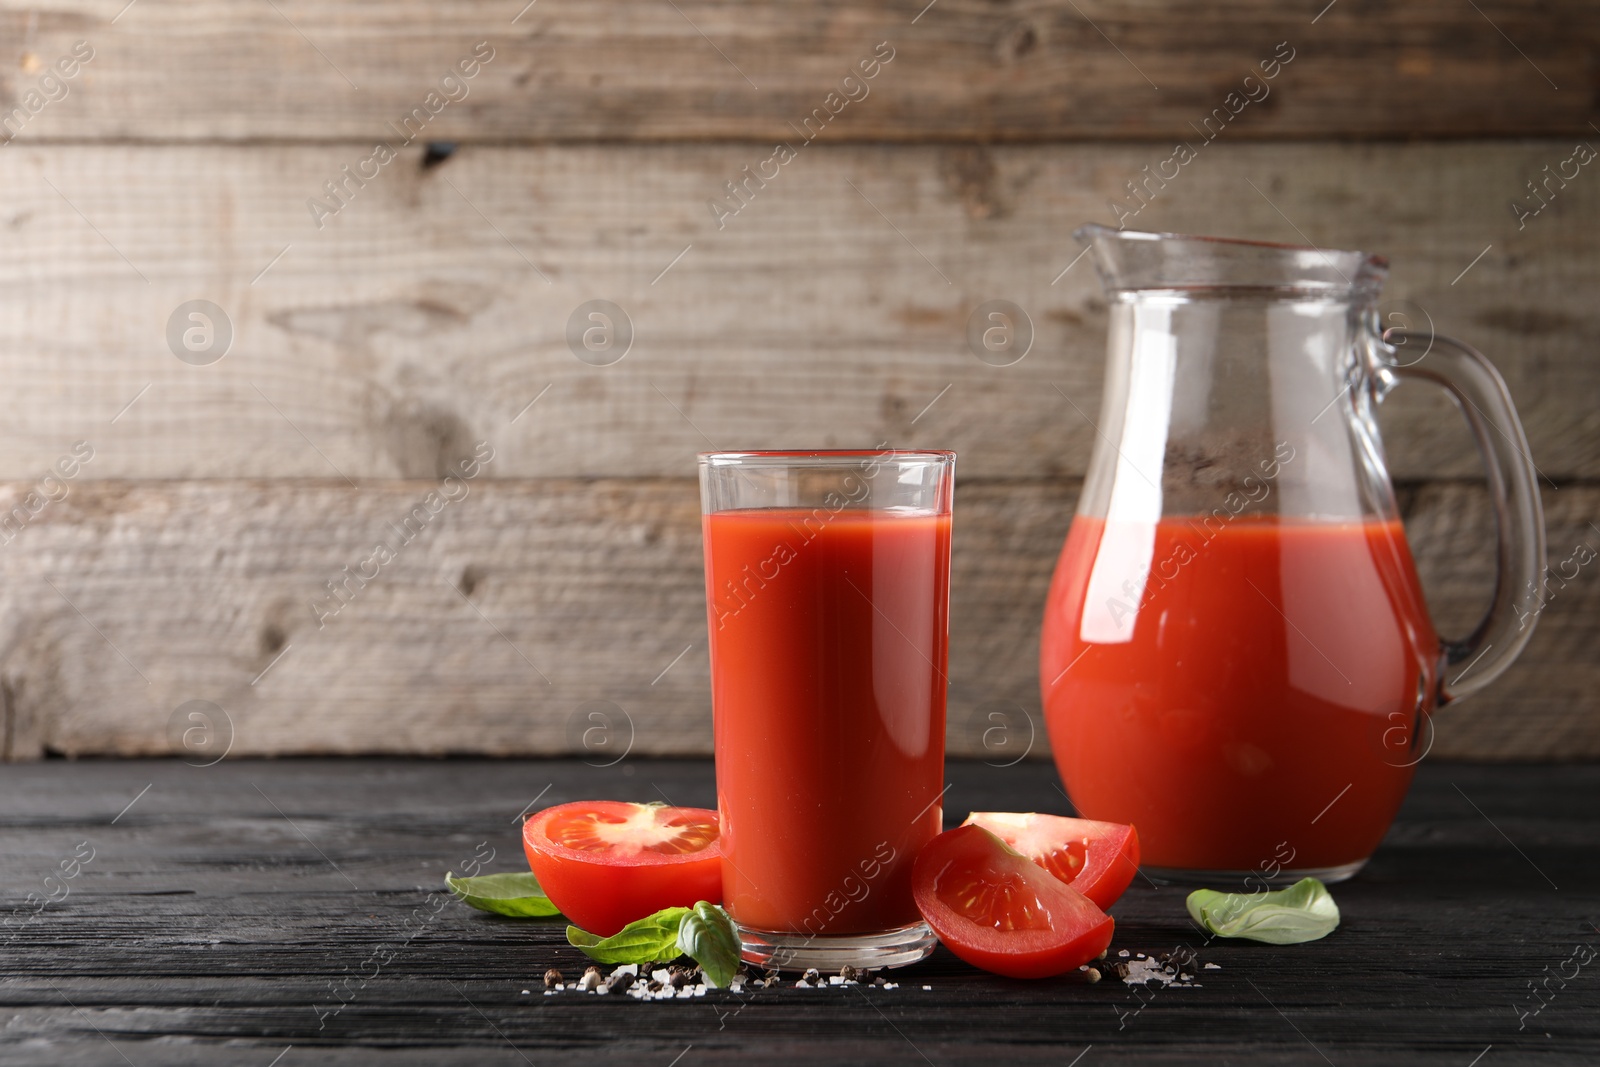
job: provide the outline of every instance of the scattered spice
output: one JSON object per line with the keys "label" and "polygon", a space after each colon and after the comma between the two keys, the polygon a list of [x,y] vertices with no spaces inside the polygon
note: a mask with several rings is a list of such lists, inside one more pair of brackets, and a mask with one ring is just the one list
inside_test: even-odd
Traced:
{"label": "scattered spice", "polygon": [[1170,953],[1162,953],[1158,958],[1164,962],[1169,962],[1181,970],[1191,969],[1198,962],[1197,955],[1193,949],[1188,946],[1180,946]]}
{"label": "scattered spice", "polygon": [[1151,955],[1126,949],[1117,950],[1113,959],[1108,950],[1103,952],[1093,961],[1099,968],[1086,963],[1078,968],[1090,983],[1109,977],[1131,984],[1143,984],[1154,981],[1162,985],[1199,985],[1194,979],[1199,970],[1220,970],[1220,966],[1213,963],[1201,964],[1196,951],[1191,946],[1181,945],[1169,952],[1161,952]]}
{"label": "scattered spice", "polygon": [[[566,982],[561,971],[553,967],[544,973],[545,996],[557,995],[567,989],[602,995],[625,994],[637,999],[684,999],[704,996],[710,988],[700,967],[690,965],[624,964],[605,975],[599,966],[589,966],[578,981]],[[1196,971],[1221,969],[1216,963],[1200,963],[1194,950],[1184,946],[1152,956],[1119,949],[1116,959],[1108,959],[1109,949],[1096,956],[1098,967],[1085,964],[1078,968],[1089,985],[1111,976],[1128,984],[1199,985],[1194,980]],[[890,992],[900,986],[868,968],[844,965],[836,975],[823,975],[817,967],[808,968],[793,983],[793,988],[810,989],[865,983]],[[780,971],[767,966],[758,978],[757,971],[741,966],[732,976],[727,991],[736,994],[745,989],[766,989],[780,984]],[[933,985],[922,984],[922,991],[933,991]]]}

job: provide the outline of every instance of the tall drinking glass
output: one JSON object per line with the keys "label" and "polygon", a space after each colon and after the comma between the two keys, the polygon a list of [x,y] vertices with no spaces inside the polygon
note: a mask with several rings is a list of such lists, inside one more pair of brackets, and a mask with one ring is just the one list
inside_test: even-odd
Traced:
{"label": "tall drinking glass", "polygon": [[954,454],[940,450],[703,453],[700,464],[716,761],[726,907],[739,928],[745,960],[783,968],[882,967],[915,962],[930,953],[935,942],[912,899],[911,868],[918,851],[942,829],[949,570]]}

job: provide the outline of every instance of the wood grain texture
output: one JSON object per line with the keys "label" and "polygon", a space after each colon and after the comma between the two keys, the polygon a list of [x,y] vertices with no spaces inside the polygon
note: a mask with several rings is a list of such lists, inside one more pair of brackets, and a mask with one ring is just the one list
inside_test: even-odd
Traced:
{"label": "wood grain texture", "polygon": [[[697,490],[688,480],[473,481],[465,498],[443,506],[407,544],[396,531],[433,485],[264,482],[80,483],[41,510],[0,552],[0,672],[8,757],[179,753],[201,761],[227,748],[234,755],[400,753],[579,754],[601,764],[621,754],[705,754],[711,742]],[[1036,688],[1038,626],[1051,573],[1076,499],[1073,484],[960,482],[953,550],[949,751],[999,761],[1048,753]],[[1509,674],[1486,693],[1440,714],[1432,752],[1442,757],[1581,758],[1600,756],[1600,579],[1591,561],[1549,592],[1531,644]],[[1440,627],[1464,633],[1488,599],[1492,553],[1485,496],[1474,484],[1429,484],[1404,491],[1415,552]],[[1546,494],[1553,567],[1581,544],[1600,550],[1600,488],[1571,485]],[[383,540],[397,552],[369,583],[342,585]],[[214,702],[209,720],[190,720],[184,704]]]}
{"label": "wood grain texture", "polygon": [[[231,761],[203,770],[159,760],[10,767],[0,782],[0,891],[12,904],[65,887],[69,895],[29,920],[0,928],[0,1058],[17,1067],[83,1067],[108,1064],[267,1064],[291,1045],[281,1064],[435,1064],[702,1063],[1066,1064],[1082,1052],[1136,1067],[1205,1062],[1463,1067],[1477,1055],[1574,1067],[1600,1058],[1600,991],[1587,964],[1564,985],[1552,978],[1536,1015],[1527,984],[1572,971],[1574,946],[1600,947],[1592,922],[1599,905],[1600,767],[1423,766],[1393,829],[1361,876],[1335,887],[1342,927],[1315,945],[1278,946],[1206,938],[1185,917],[1184,890],[1136,881],[1115,907],[1114,951],[1163,953],[1187,943],[1206,964],[1193,987],[1138,987],[1071,976],[1024,983],[982,974],[944,952],[892,976],[899,989],[773,989],[646,1005],[619,996],[542,995],[540,976],[552,965],[574,979],[587,961],[565,944],[560,920],[509,920],[472,911],[443,897],[442,874],[494,849],[489,872],[522,867],[516,815],[525,806],[594,797],[714,804],[709,762],[630,760],[608,770],[550,761]],[[1028,763],[1009,768],[951,763],[947,823],[972,810],[1063,810],[1051,767]],[[43,885],[82,841],[95,851],[77,878]]]}
{"label": "wood grain texture", "polygon": [[874,5],[788,0],[756,6],[701,0],[666,5],[644,0],[457,0],[451,3],[286,0],[266,6],[203,0],[124,7],[125,0],[50,0],[41,4],[7,3],[0,22],[10,62],[1,99],[7,111],[26,99],[48,65],[82,39],[96,51],[65,97],[34,114],[21,133],[26,140],[305,140],[385,138],[480,41],[495,54],[458,102],[444,106],[424,128],[428,139],[475,141],[785,139],[881,41],[896,57],[869,85],[870,95],[841,111],[825,135],[838,141],[982,141],[1184,137],[1286,41],[1295,59],[1270,83],[1274,91],[1240,116],[1238,135],[1249,138],[1585,135],[1597,114],[1594,76],[1600,14],[1582,0],[1555,0],[1537,5],[1416,0],[1406,4],[1256,0],[1219,5],[1190,0],[1027,0],[906,0]]}
{"label": "wood grain texture", "polygon": [[[365,149],[345,144],[264,150],[222,147],[16,147],[0,153],[6,241],[0,244],[0,478],[36,478],[80,438],[96,448],[84,478],[427,478],[479,438],[498,448],[489,477],[684,476],[705,447],[926,446],[958,449],[966,475],[1030,479],[1080,476],[1093,446],[1104,349],[1105,308],[1091,267],[1069,235],[1084,220],[1112,221],[1111,197],[1171,150],[1158,144],[997,148],[810,147],[719,229],[706,201],[770,151],[757,146],[474,148],[424,170],[417,150],[396,159],[317,230],[305,203]],[[1529,179],[1571,155],[1567,141],[1433,145],[1219,144],[1207,148],[1132,221],[1140,226],[1383,250],[1395,263],[1386,306],[1476,343],[1500,362],[1526,421],[1535,461],[1549,478],[1600,478],[1600,364],[1593,359],[1600,181],[1585,171],[1520,230],[1508,206]],[[1477,476],[1478,459],[1444,397],[1407,387],[1385,406],[1385,432],[1396,474],[1412,478]],[[1022,306],[1036,329],[1032,351],[1015,366],[991,367],[967,348],[966,325],[978,304],[1001,297]],[[580,362],[567,343],[568,321],[584,301],[615,300],[632,319],[632,349],[611,367]],[[165,334],[179,304],[202,297],[221,306],[234,326],[231,351],[209,367],[175,359]]]}

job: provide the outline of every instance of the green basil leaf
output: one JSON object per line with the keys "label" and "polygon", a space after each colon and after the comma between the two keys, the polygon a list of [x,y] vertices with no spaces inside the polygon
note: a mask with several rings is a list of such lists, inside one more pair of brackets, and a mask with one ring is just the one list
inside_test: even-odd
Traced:
{"label": "green basil leaf", "polygon": [[610,964],[640,964],[675,959],[679,954],[678,937],[681,920],[692,910],[684,907],[671,907],[631,923],[616,934],[603,938],[570,925],[567,929],[568,942],[598,962]]}
{"label": "green basil leaf", "polygon": [[531,872],[498,874],[475,877],[455,877],[452,871],[446,877],[447,886],[465,903],[476,909],[512,917],[545,917],[559,914],[558,910],[550,901]]}
{"label": "green basil leaf", "polygon": [[677,936],[677,947],[699,964],[709,985],[714,988],[727,988],[740,964],[740,941],[728,912],[718,905],[701,900],[682,919]]}
{"label": "green basil leaf", "polygon": [[1340,924],[1340,913],[1326,887],[1317,879],[1305,878],[1289,888],[1265,893],[1224,893],[1204,889],[1193,891],[1186,900],[1189,913],[1196,922],[1217,936],[1244,938],[1275,944],[1295,944],[1319,939],[1331,933]]}

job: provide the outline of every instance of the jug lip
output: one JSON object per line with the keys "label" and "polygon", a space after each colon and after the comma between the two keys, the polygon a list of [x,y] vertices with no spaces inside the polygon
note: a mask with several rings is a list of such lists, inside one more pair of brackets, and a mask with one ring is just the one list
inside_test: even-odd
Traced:
{"label": "jug lip", "polygon": [[[1379,254],[1242,238],[1116,228],[1089,222],[1073,231],[1074,238],[1094,251],[1097,270],[1107,291],[1178,290],[1251,290],[1360,296],[1377,294],[1386,279],[1390,261]],[[1109,250],[1113,241],[1140,250],[1134,254],[1113,258]]]}

